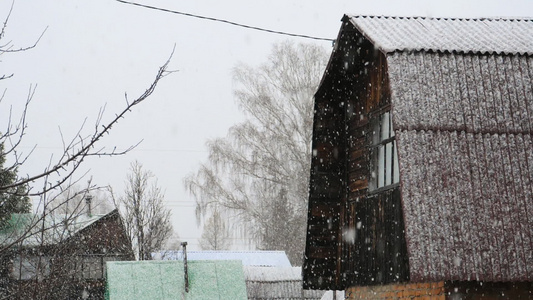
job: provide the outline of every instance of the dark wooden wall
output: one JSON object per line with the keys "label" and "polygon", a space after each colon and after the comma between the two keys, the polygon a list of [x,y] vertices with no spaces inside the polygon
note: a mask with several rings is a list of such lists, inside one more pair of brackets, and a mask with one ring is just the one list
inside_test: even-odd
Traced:
{"label": "dark wooden wall", "polygon": [[344,127],[344,112],[334,97],[316,104],[314,135],[317,137],[314,142],[310,186],[310,208],[308,212],[308,220],[306,250],[306,257],[304,265],[304,285],[308,288],[314,289],[325,286],[330,289],[340,285],[338,278],[331,277],[340,272],[339,254],[340,230],[343,216],[341,208],[344,202],[346,181],[345,176],[345,159],[346,139],[344,133],[338,129]]}
{"label": "dark wooden wall", "polygon": [[344,248],[343,256],[349,263],[345,265],[344,275],[348,280],[348,285],[367,285],[396,282],[407,281],[409,273],[399,186],[396,185],[388,189],[369,192],[369,179],[371,171],[370,153],[369,148],[372,136],[371,119],[379,117],[382,113],[390,111],[390,92],[388,80],[386,58],[381,52],[376,51],[369,42],[365,41],[360,46],[359,57],[361,72],[353,76],[354,97],[350,98],[350,103],[354,108],[349,118],[348,126],[349,148],[349,165],[348,169],[349,183],[349,188],[344,219],[348,220],[348,227],[355,229],[354,243],[344,243]]}
{"label": "dark wooden wall", "polygon": [[390,95],[385,56],[374,49],[373,45],[348,24],[344,24],[325,77],[315,97],[315,113],[313,133],[313,154],[311,170],[306,257],[303,271],[305,288],[322,289],[342,289],[351,285],[363,285],[404,281],[408,280],[408,266],[400,195],[398,186],[378,193],[369,193],[370,159],[371,128],[369,120],[390,109]]}

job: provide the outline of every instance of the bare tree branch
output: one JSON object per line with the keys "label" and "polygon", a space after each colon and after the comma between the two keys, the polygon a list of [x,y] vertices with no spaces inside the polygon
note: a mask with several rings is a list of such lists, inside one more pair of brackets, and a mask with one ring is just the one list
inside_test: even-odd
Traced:
{"label": "bare tree branch", "polygon": [[[66,147],[63,152],[63,156],[57,161],[47,168],[44,172],[31,176],[25,178],[21,178],[14,183],[0,187],[0,192],[9,192],[9,190],[20,186],[27,185],[54,173],[62,174],[69,166],[71,170],[66,175],[67,179],[78,169],[84,158],[91,156],[112,156],[121,155],[132,149],[131,147],[127,150],[118,152],[114,150],[110,152],[104,152],[100,150],[91,153],[91,150],[95,145],[104,135],[109,133],[112,127],[116,124],[135,106],[139,104],[149,97],[155,89],[159,80],[168,74],[167,68],[171,58],[171,56],[159,70],[154,80],[148,89],[141,95],[129,104],[108,123],[100,126],[95,126],[95,131],[90,137],[86,138],[82,137],[79,134],[74,137],[79,139],[76,145],[74,138]],[[36,192],[28,194],[31,196],[37,196],[53,189],[61,185],[65,180],[59,180],[59,181]],[[23,118],[25,120],[25,112]],[[75,147],[79,145],[79,148]]]}
{"label": "bare tree branch", "polygon": [[[35,262],[35,277],[30,280],[20,280],[14,286],[15,291],[7,291],[7,297],[11,299],[23,297],[30,299],[71,298],[68,289],[63,287],[65,279],[80,278],[79,270],[72,268],[72,263],[80,263],[80,258],[87,254],[82,242],[75,245],[71,241],[73,231],[76,222],[86,220],[84,198],[91,192],[95,193],[101,189],[89,180],[85,186],[79,189],[75,187],[87,173],[77,177],[73,176],[88,156],[114,156],[124,154],[136,147],[140,142],[123,150],[98,148],[98,142],[135,106],[147,99],[154,91],[160,79],[171,73],[167,68],[175,50],[159,69],[151,85],[135,100],[126,102],[126,106],[108,122],[102,122],[106,106],[99,109],[93,132],[87,135],[84,132],[86,119],[71,139],[66,139],[60,127],[59,132],[62,141],[63,151],[57,158],[51,156],[47,167],[41,173],[20,177],[16,176],[18,168],[26,163],[36,146],[28,153],[20,152],[20,145],[26,133],[28,109],[36,91],[36,85],[30,85],[28,94],[19,118],[13,117],[13,108],[9,107],[9,113],[6,127],[0,134],[0,264],[15,264],[12,260],[18,259],[19,279],[22,275],[23,255],[29,254],[38,259],[33,261],[25,260],[25,264]],[[36,46],[44,35],[46,28],[32,46],[15,48],[11,41],[4,43],[6,29],[13,7],[13,3],[0,31],[0,55],[7,53],[26,51]],[[58,260],[60,266],[64,259],[65,268],[50,276],[44,273],[47,260]],[[62,252],[67,246],[79,251],[75,253],[67,249],[71,255],[77,256],[78,262],[70,261]],[[117,248],[131,258],[131,243],[121,243]],[[39,197],[36,213],[31,213],[31,204],[29,196]],[[0,299],[6,295],[4,285],[0,285]],[[150,229],[154,226],[151,222],[163,220],[154,218],[147,223]],[[2,271],[11,277],[16,276],[7,268]],[[4,166],[6,155],[10,157],[10,166]],[[0,75],[0,80],[13,77],[11,75]],[[0,98],[0,105],[6,94],[5,89]],[[162,216],[169,222],[169,213]],[[41,282],[42,276],[47,276],[46,282]]]}

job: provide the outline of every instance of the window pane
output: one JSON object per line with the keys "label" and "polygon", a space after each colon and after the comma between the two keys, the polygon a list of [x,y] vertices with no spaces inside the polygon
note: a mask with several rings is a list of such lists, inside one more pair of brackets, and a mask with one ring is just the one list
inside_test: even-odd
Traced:
{"label": "window pane", "polygon": [[377,163],[378,171],[378,188],[384,186],[385,180],[385,171],[384,173],[385,165],[385,149],[382,145],[378,147],[378,165]]}
{"label": "window pane", "polygon": [[392,175],[393,155],[392,151],[393,145],[392,147],[393,143],[392,142],[385,144],[385,171],[384,169],[385,177],[385,185],[389,185],[392,184]]}
{"label": "window pane", "polygon": [[16,279],[27,280],[36,278],[40,280],[49,275],[50,271],[49,258],[47,257],[31,256],[25,256],[17,255],[13,260],[13,268],[11,274],[12,278]]}
{"label": "window pane", "polygon": [[370,125],[372,135],[371,140],[372,146],[370,155],[371,159],[371,169],[369,181],[369,191],[388,186],[398,182],[399,178],[398,160],[396,151],[396,144],[394,140],[387,143],[384,142],[395,136],[392,126],[391,115],[388,111],[379,116],[372,118]]}
{"label": "window pane", "polygon": [[381,140],[384,140],[389,138],[390,136],[390,117],[389,113],[384,113],[381,117]]}
{"label": "window pane", "polygon": [[372,141],[372,145],[376,145],[380,143],[380,118],[376,118],[371,121],[371,127]]}
{"label": "window pane", "polygon": [[90,257],[84,257],[83,270],[83,277],[86,278],[95,279],[99,279],[103,277],[102,262],[102,261],[100,257],[93,256],[95,257],[88,256]]}
{"label": "window pane", "polygon": [[27,280],[33,278],[35,274],[35,268],[27,258],[28,257],[21,257],[21,255],[17,255],[13,260],[13,268],[11,273],[12,277],[12,278],[16,279]]}
{"label": "window pane", "polygon": [[370,163],[371,163],[370,167],[371,173],[370,171],[369,188],[371,190],[373,190],[377,188],[378,174],[378,166],[377,168],[378,160],[378,153],[377,148],[373,148],[370,155],[371,159]]}
{"label": "window pane", "polygon": [[394,148],[394,166],[393,164],[394,170],[394,178],[393,183],[395,183],[399,182],[399,170],[398,157],[397,152],[396,141],[393,142]]}

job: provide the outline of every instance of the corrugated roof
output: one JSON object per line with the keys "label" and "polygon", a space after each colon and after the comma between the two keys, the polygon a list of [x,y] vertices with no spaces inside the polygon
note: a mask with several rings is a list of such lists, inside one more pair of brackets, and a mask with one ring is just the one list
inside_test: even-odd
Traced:
{"label": "corrugated roof", "polygon": [[465,53],[472,52],[487,53],[526,54],[533,55],[533,19],[509,19],[497,18],[464,19],[442,18],[408,17],[353,16],[346,16],[353,25],[380,50],[387,53],[397,51],[421,51],[419,50],[446,52],[460,52]]}
{"label": "corrugated roof", "polygon": [[244,266],[244,271],[246,280],[257,281],[296,281],[301,280],[301,267],[266,267],[248,266]]}
{"label": "corrugated roof", "polygon": [[42,215],[28,214],[12,214],[8,226],[0,232],[0,244],[9,244],[17,240],[23,235],[22,246],[26,247],[30,247],[56,244],[68,238],[106,216],[107,215],[92,215],[82,214],[78,215],[62,214],[47,214],[43,220]]}
{"label": "corrugated roof", "polygon": [[180,261],[138,261],[134,262],[106,262],[106,281],[106,300],[152,299],[156,300],[177,299],[194,300],[225,299],[230,300],[247,299],[246,288],[241,261],[188,261],[189,287],[189,292],[185,292],[184,277],[184,263]]}
{"label": "corrugated roof", "polygon": [[483,56],[428,53],[396,53],[387,56],[392,97],[394,126],[400,130],[461,130],[478,133],[531,133],[533,128],[533,58],[525,56],[507,56],[497,55]]}
{"label": "corrugated roof", "polygon": [[243,266],[249,300],[277,299],[279,300],[314,299],[319,300],[323,295],[325,291],[311,290],[303,290],[302,276],[301,267],[269,267]]}
{"label": "corrugated roof", "polygon": [[452,280],[512,281],[532,281],[533,275],[533,58],[528,56],[491,55],[487,56],[418,52],[414,53],[394,53],[387,56],[391,93],[392,112],[399,153],[400,176],[411,277],[411,281]]}
{"label": "corrugated roof", "polygon": [[[189,261],[200,260],[238,260],[242,261],[242,264],[246,266],[268,266],[287,267],[291,267],[290,261],[284,251],[187,251],[187,258]],[[179,251],[162,251],[159,256],[164,260],[183,260],[183,253],[180,249]]]}

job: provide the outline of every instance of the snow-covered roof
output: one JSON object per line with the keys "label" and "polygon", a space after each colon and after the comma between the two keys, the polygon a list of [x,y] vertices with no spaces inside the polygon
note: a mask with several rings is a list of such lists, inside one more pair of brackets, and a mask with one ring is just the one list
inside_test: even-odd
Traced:
{"label": "snow-covered roof", "polygon": [[533,55],[533,19],[515,19],[493,18],[466,19],[454,18],[399,17],[369,16],[351,16],[347,15],[346,18],[368,39],[383,52],[406,51],[419,51],[460,52],[464,53],[473,52],[485,53],[526,54]]}
{"label": "snow-covered roof", "polygon": [[12,214],[11,218],[7,227],[0,232],[0,244],[9,244],[20,239],[23,235],[24,237],[21,241],[23,247],[31,247],[48,245],[52,245],[61,242],[106,216],[107,215],[92,215],[82,214],[78,215],[62,214],[47,214],[44,218],[39,214]]}
{"label": "snow-covered roof", "polygon": [[243,268],[248,294],[248,299],[255,300],[278,299],[278,300],[307,299],[309,300],[313,299],[317,300],[321,298],[325,291],[311,290],[303,290],[301,267],[268,267],[244,266]]}
{"label": "snow-covered roof", "polygon": [[246,279],[252,281],[301,281],[301,267],[268,267],[248,266],[244,266],[244,271]]}
{"label": "snow-covered roof", "polygon": [[[267,266],[290,267],[291,265],[289,260],[284,251],[220,251],[187,251],[187,258],[189,261],[200,260],[238,260],[242,261],[242,264],[246,266]],[[183,260],[183,252],[181,251],[162,251],[160,257],[164,260]]]}

